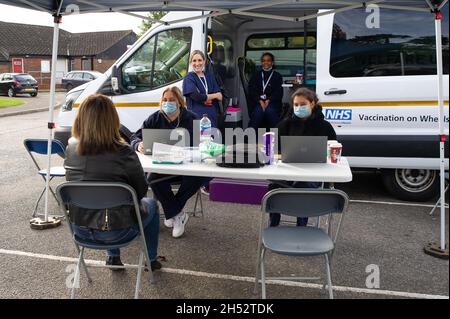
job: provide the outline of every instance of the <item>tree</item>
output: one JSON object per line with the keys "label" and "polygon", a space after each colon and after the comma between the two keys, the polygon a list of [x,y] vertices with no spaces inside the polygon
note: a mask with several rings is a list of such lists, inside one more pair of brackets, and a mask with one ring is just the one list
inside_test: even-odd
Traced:
{"label": "tree", "polygon": [[[139,34],[139,38],[141,36],[148,30],[153,26],[154,22],[150,21],[152,20],[145,19],[144,20],[143,19],[140,27],[139,27],[141,31]],[[159,11],[152,11],[147,14],[147,16],[148,18],[156,20],[159,20],[167,14],[167,12]]]}

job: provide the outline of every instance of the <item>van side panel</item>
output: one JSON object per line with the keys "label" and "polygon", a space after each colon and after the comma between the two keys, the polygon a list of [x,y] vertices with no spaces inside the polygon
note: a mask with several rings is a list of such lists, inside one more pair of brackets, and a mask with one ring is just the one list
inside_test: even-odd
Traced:
{"label": "van side panel", "polygon": [[[419,57],[423,59],[429,58],[430,62],[420,61],[414,47],[420,41],[431,41],[429,34],[422,34],[412,39],[407,30],[398,29],[389,34],[388,24],[383,22],[383,14],[393,14],[391,10],[381,14],[381,29],[366,31],[363,24],[358,30],[352,23],[356,20],[356,12],[351,12],[354,18],[352,22],[339,23],[335,15],[322,16],[318,18],[317,34],[319,35],[317,46],[317,91],[326,119],[332,123],[343,146],[344,155],[349,157],[351,166],[362,163],[356,157],[365,157],[364,167],[385,168],[400,168],[399,158],[435,158],[431,163],[427,161],[428,168],[439,168],[438,124],[437,87],[437,75],[413,73],[432,73],[432,59],[427,51]],[[449,81],[447,60],[447,73],[444,77],[445,123],[445,131],[448,136],[448,87]],[[347,41],[341,41],[341,47],[332,47],[333,29],[335,40],[337,34]],[[414,14],[401,12],[417,19],[409,19],[412,28],[417,27],[419,16]],[[369,13],[360,10],[360,21],[364,21]],[[427,21],[429,28],[434,26],[433,16],[428,14],[430,21]],[[387,45],[391,48],[392,55],[385,55]],[[408,39],[409,43],[399,45],[400,39]],[[419,65],[408,64],[414,57]],[[356,63],[361,63],[361,69],[354,71]],[[448,158],[448,144],[445,154]],[[334,58],[341,53],[341,58]]]}

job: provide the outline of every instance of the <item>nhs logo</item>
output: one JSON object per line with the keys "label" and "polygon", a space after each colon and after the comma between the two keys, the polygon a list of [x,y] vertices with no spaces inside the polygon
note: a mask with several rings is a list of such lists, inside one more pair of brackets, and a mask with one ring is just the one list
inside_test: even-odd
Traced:
{"label": "nhs logo", "polygon": [[334,109],[336,108],[330,109],[328,108],[324,110],[324,113],[326,120],[333,120],[348,121],[352,120],[352,110],[350,109]]}

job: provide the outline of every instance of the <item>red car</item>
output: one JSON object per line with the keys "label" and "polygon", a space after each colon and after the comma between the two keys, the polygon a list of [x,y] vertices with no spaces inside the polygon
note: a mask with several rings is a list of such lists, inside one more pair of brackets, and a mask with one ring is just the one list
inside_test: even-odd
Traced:
{"label": "red car", "polygon": [[23,73],[4,73],[0,75],[0,94],[5,94],[9,96],[9,97],[13,97],[17,94],[30,94],[30,96],[35,97],[38,95],[38,87],[37,82],[31,75]]}

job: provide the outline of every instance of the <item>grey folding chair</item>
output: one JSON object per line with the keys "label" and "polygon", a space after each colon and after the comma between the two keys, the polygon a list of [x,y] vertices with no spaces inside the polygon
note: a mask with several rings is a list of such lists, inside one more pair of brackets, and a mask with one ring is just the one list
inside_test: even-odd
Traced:
{"label": "grey folding chair", "polygon": [[[66,182],[58,186],[56,191],[58,198],[63,205],[60,206],[69,208],[69,213],[71,204],[78,207],[98,210],[101,214],[101,210],[124,205],[129,205],[134,206],[136,217],[139,227],[139,235],[125,242],[119,241],[114,244],[109,244],[99,243],[93,240],[87,240],[80,238],[74,234],[72,223],[67,222],[77,250],[79,253],[78,261],[75,273],[74,278],[79,278],[81,264],[84,269],[89,283],[92,281],[88,271],[87,266],[84,260],[84,248],[102,250],[106,250],[124,247],[140,237],[140,251],[137,269],[137,275],[134,298],[137,299],[139,295],[142,271],[145,267],[143,261],[144,255],[149,268],[151,263],[148,254],[147,246],[145,238],[138,200],[135,192],[133,188],[127,184],[115,182]],[[117,266],[111,266],[103,265],[100,267],[111,268],[137,268],[131,265]],[[75,282],[71,292],[71,299],[75,298]],[[67,220],[70,221],[67,210],[64,208],[62,209]],[[152,284],[153,280],[152,271],[149,271],[150,281]]]}
{"label": "grey folding chair", "polygon": [[[23,143],[38,171],[38,173],[43,179],[45,184],[47,173],[47,168],[41,168],[36,158],[33,154],[47,155],[48,139],[25,139]],[[65,149],[62,143],[58,140],[52,140],[51,145],[51,154],[57,154],[64,158],[65,156]],[[65,171],[64,167],[60,166],[52,166],[50,169],[50,178],[49,182],[55,177],[65,177]],[[45,192],[45,185],[42,191],[35,204],[32,216],[34,218],[36,215],[37,209],[40,201]],[[57,198],[51,186],[48,187],[50,191],[57,202]]]}
{"label": "grey folding chair", "polygon": [[[265,195],[262,201],[262,210],[261,223],[257,253],[257,260],[255,282],[255,293],[257,290],[259,279],[261,280],[262,299],[266,299],[266,280],[270,279],[287,280],[303,280],[316,278],[288,277],[265,278],[265,256],[266,250],[282,255],[295,256],[318,256],[323,255],[325,259],[327,279],[326,283],[330,299],[333,298],[331,275],[331,259],[339,233],[344,214],[348,206],[348,196],[340,190],[287,188],[272,190]],[[266,216],[270,213],[278,213],[295,217],[315,217],[328,216],[328,221],[326,229],[322,229],[318,223],[314,226],[306,226],[302,227],[281,225],[276,227],[264,228]],[[333,214],[340,214],[335,233],[332,231]]]}

